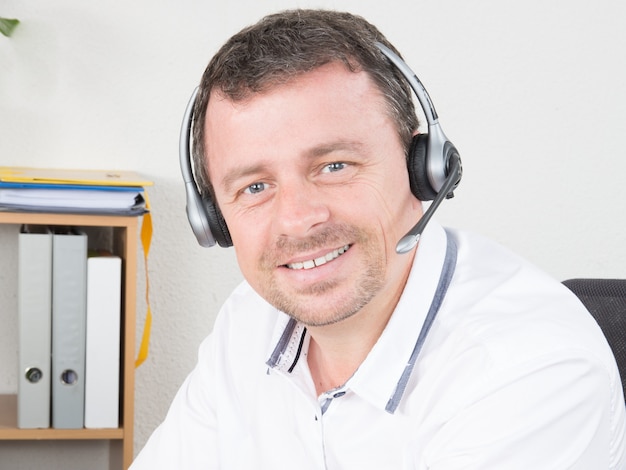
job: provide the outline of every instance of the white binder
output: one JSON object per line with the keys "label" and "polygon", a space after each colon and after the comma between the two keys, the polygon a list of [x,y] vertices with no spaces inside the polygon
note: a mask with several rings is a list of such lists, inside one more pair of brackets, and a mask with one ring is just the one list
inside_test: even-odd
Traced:
{"label": "white binder", "polygon": [[85,355],[86,283],[87,247],[87,235],[74,229],[55,228],[53,235],[52,290],[52,428],[73,429],[84,428]]}
{"label": "white binder", "polygon": [[86,339],[85,428],[117,428],[119,424],[119,403],[120,345],[121,287],[121,258],[113,255],[88,257],[87,266],[87,316]]}
{"label": "white binder", "polygon": [[32,226],[24,225],[21,229],[18,239],[18,342],[19,351],[17,428],[50,428],[51,344],[51,292],[52,258],[52,235],[46,226]]}

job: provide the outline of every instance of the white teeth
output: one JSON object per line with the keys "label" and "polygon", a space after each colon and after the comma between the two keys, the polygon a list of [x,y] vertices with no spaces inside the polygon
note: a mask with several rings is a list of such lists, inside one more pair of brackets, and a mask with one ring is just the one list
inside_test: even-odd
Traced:
{"label": "white teeth", "polygon": [[324,264],[328,261],[325,256],[324,256],[317,258],[314,260],[315,266],[320,266]]}
{"label": "white teeth", "polygon": [[315,259],[301,262],[292,263],[287,265],[288,268],[296,270],[305,269],[311,269],[317,266],[320,266],[326,263],[335,259],[348,250],[349,246],[347,245],[343,247],[330,252],[325,255]]}

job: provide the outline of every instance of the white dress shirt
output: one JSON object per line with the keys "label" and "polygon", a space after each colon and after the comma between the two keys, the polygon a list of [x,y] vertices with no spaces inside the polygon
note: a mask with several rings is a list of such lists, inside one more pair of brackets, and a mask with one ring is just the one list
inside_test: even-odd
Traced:
{"label": "white dress shirt", "polygon": [[624,399],[615,361],[599,327],[573,294],[559,283],[496,244],[475,235],[457,231],[448,232],[458,251],[453,278],[412,370],[402,378],[439,285],[447,244],[446,231],[432,221],[421,239],[405,290],[384,332],[364,362],[344,386],[317,397],[307,364],[308,332],[264,301],[245,283],[235,290],[222,308],[211,334],[201,345],[198,364],[179,390],[168,413],[134,463],[131,470],[186,469],[298,469],[541,470],[545,469],[618,470],[626,469],[626,428]]}

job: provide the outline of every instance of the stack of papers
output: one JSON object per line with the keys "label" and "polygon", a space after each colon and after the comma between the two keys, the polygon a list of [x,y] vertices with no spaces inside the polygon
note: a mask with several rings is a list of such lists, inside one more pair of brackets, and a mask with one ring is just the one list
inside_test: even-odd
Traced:
{"label": "stack of papers", "polygon": [[143,187],[153,185],[133,172],[127,171],[45,169],[21,167],[0,167],[0,210],[42,212],[57,212],[132,215],[140,215],[148,211]]}

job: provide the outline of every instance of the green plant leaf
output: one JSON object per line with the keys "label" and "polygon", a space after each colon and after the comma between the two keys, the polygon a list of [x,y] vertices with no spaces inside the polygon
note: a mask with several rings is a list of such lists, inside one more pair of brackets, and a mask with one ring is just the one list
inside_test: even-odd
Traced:
{"label": "green plant leaf", "polygon": [[15,19],[9,19],[0,17],[0,33],[1,33],[5,36],[10,37],[12,34],[14,30],[19,23],[19,20]]}

